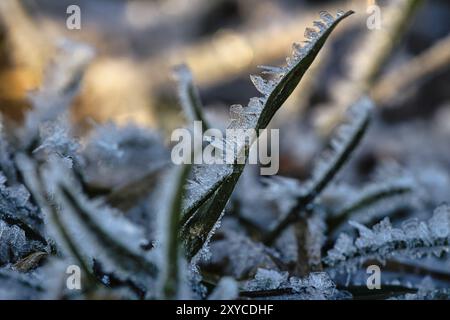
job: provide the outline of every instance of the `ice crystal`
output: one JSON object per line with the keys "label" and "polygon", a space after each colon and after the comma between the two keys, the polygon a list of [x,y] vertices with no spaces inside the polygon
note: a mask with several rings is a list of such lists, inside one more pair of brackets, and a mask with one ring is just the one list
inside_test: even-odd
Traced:
{"label": "ice crystal", "polygon": [[432,217],[426,222],[415,219],[411,219],[403,223],[400,228],[393,227],[387,217],[371,229],[370,229],[356,222],[350,222],[359,232],[359,237],[354,240],[344,234],[340,236],[333,249],[329,251],[327,256],[324,260],[326,264],[341,271],[351,272],[360,264],[369,259],[376,259],[382,261],[398,255],[414,258],[418,258],[426,255],[433,254],[438,256],[443,252],[449,251],[450,229],[450,207],[447,205],[442,205],[435,210]]}
{"label": "ice crystal", "polygon": [[417,293],[409,293],[389,299],[391,300],[448,300],[450,297],[450,289],[446,288],[441,288],[437,287],[431,277],[427,276],[420,282],[417,288]]}
{"label": "ice crystal", "polygon": [[315,30],[311,28],[306,28],[305,31],[305,37],[310,40],[313,40],[318,37],[318,32]]}
{"label": "ice crystal", "polygon": [[262,69],[262,73],[265,74],[270,74],[278,76],[283,76],[286,70],[282,67],[272,66],[261,65],[257,67],[261,69]]}
{"label": "ice crystal", "polygon": [[191,178],[190,178],[186,187],[186,195],[184,201],[184,208],[188,209],[194,206],[198,205],[198,203],[204,199],[205,194],[210,194],[215,191],[220,184],[228,177],[232,174],[232,170],[231,166],[223,164],[225,165],[199,165],[193,166]]}
{"label": "ice crystal", "polygon": [[286,285],[288,278],[288,272],[280,272],[273,270],[267,270],[259,267],[253,280],[249,281],[246,285],[246,290],[252,291],[265,290],[274,290],[279,288],[283,285]]}
{"label": "ice crystal", "polygon": [[314,21],[314,23],[313,23],[315,27],[316,27],[322,32],[326,30],[327,26],[321,21]]}
{"label": "ice crystal", "polygon": [[296,294],[300,294],[302,299],[315,300],[322,300],[331,299],[338,294],[338,289],[337,291],[336,286],[327,273],[323,272],[311,272],[308,276],[303,278],[290,277],[290,286]]}
{"label": "ice crystal", "polygon": [[321,18],[328,26],[332,24],[334,20],[334,18],[331,14],[326,11],[321,11],[319,14]]}
{"label": "ice crystal", "polygon": [[264,79],[260,76],[256,75],[251,75],[250,78],[252,82],[258,91],[264,95],[267,96],[272,92],[274,88],[277,84],[276,82],[272,80],[268,80]]}
{"label": "ice crystal", "polygon": [[41,145],[33,151],[34,153],[45,152],[47,156],[51,153],[57,154],[66,160],[71,168],[74,160],[78,165],[82,165],[82,159],[79,155],[80,145],[77,140],[74,139],[69,131],[70,126],[67,117],[61,117],[55,122],[45,122],[39,127]]}

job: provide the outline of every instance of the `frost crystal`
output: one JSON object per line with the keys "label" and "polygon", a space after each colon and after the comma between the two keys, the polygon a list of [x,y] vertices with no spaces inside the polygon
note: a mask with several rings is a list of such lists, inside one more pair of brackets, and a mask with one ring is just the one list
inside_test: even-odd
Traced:
{"label": "frost crystal", "polygon": [[264,268],[258,268],[257,272],[253,280],[249,281],[246,285],[246,290],[252,291],[267,290],[274,290],[279,288],[283,285],[286,285],[288,278],[288,272],[280,272],[272,270],[262,269]]}
{"label": "frost crystal", "polygon": [[426,276],[421,282],[418,287],[417,293],[409,294],[404,295],[402,298],[406,300],[448,300],[450,297],[450,288],[437,288],[431,277]]}
{"label": "frost crystal", "polygon": [[323,22],[319,21],[314,21],[314,26],[318,28],[321,32],[325,31],[327,27]]}
{"label": "frost crystal", "polygon": [[345,13],[346,12],[342,10],[338,10],[337,12],[337,16],[338,18],[343,16]]}
{"label": "frost crystal", "polygon": [[317,31],[311,28],[306,28],[305,31],[305,37],[310,40],[313,40],[318,37],[318,35]]}
{"label": "frost crystal", "polygon": [[328,26],[332,24],[334,22],[334,18],[331,14],[326,11],[321,11],[319,14],[321,18]]}
{"label": "frost crystal", "polygon": [[263,70],[262,73],[265,74],[271,74],[279,76],[285,75],[284,74],[286,70],[282,67],[270,66],[261,65],[257,67]]}
{"label": "frost crystal", "polygon": [[344,233],[342,233],[337,239],[333,249],[329,250],[328,253],[327,260],[334,261],[342,261],[346,260],[347,256],[353,256],[355,253],[357,249],[354,245],[353,240],[350,236]]}
{"label": "frost crystal", "polygon": [[394,228],[387,217],[371,229],[370,229],[356,222],[350,222],[359,232],[359,237],[354,240],[350,239],[347,235],[341,235],[333,248],[329,251],[327,256],[324,260],[325,263],[332,267],[348,272],[354,271],[356,267],[365,261],[371,259],[375,259],[383,261],[396,255],[417,258],[430,254],[438,255],[449,250],[450,232],[450,208],[447,204],[437,208],[428,222],[420,221],[413,219],[407,221],[402,224],[401,228]]}
{"label": "frost crystal", "polygon": [[290,280],[292,287],[295,291],[300,292],[303,288],[312,287],[319,289],[323,289],[334,288],[335,285],[328,275],[327,273],[321,272],[311,273],[311,275],[307,277],[302,279],[294,277],[293,276]]}
{"label": "frost crystal", "polygon": [[189,208],[196,204],[203,199],[205,195],[216,189],[225,179],[231,175],[232,171],[231,166],[227,165],[197,165],[192,167],[192,173],[191,177],[188,182],[186,189],[186,195],[184,199],[184,208]]}
{"label": "frost crystal", "polygon": [[261,77],[257,75],[251,75],[250,78],[252,82],[256,88],[259,92],[266,96],[270,95],[274,88],[277,84],[275,81],[271,80],[266,80]]}
{"label": "frost crystal", "polygon": [[444,205],[437,208],[434,213],[432,217],[428,222],[428,225],[432,233],[435,238],[450,238],[450,208],[448,205]]}
{"label": "frost crystal", "polygon": [[300,279],[301,278],[291,277],[290,280],[290,285],[294,292],[300,295],[299,298],[301,299],[314,300],[320,300],[333,299],[338,293],[336,286],[327,273],[323,272],[311,272],[307,277]]}
{"label": "frost crystal", "polygon": [[[263,102],[261,98],[254,97],[250,99],[248,106],[244,107],[241,105],[234,105],[230,106],[230,116],[231,120],[230,129],[251,129],[255,128],[259,116],[263,108]],[[227,138],[227,144],[236,143],[236,141],[232,141],[229,136]]]}
{"label": "frost crystal", "polygon": [[81,158],[78,154],[81,145],[72,137],[69,131],[70,126],[67,117],[61,117],[55,122],[46,122],[41,125],[39,130],[40,134],[41,145],[32,152],[37,154],[41,151],[45,151],[47,155],[50,153],[58,154],[69,162],[71,168],[72,162],[75,159],[77,163],[81,164]]}

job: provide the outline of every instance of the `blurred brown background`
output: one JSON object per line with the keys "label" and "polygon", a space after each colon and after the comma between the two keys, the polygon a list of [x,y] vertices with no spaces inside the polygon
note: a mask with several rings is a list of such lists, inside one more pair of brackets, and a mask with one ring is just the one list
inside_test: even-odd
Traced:
{"label": "blurred brown background", "polygon": [[[339,9],[353,9],[358,13],[341,26],[301,85],[278,117],[287,120],[301,111],[310,112],[319,127],[326,127],[334,123],[335,109],[351,100],[367,77],[364,73],[374,64],[381,76],[370,82],[370,90],[380,105],[390,106],[389,117],[394,118],[428,114],[449,100],[449,58],[450,2],[443,0],[425,1],[413,17],[402,17],[406,1],[394,0],[375,1],[239,0],[21,0],[2,0],[0,6],[0,108],[9,118],[20,119],[24,109],[29,108],[26,93],[39,87],[45,72],[57,55],[55,43],[63,37],[89,44],[95,49],[97,54],[86,73],[81,94],[75,101],[73,118],[83,123],[87,115],[97,121],[114,120],[122,123],[131,120],[138,123],[164,129],[173,127],[179,123],[179,112],[170,71],[174,65],[184,62],[191,67],[210,117],[220,122],[227,115],[228,105],[236,103],[245,104],[250,97],[258,94],[247,77],[261,64],[280,64],[289,53],[292,42],[304,40],[303,32],[317,17],[320,10],[335,12]],[[367,7],[376,3],[382,10],[382,30],[372,31],[366,28]],[[73,3],[81,7],[81,30],[66,29],[67,7]],[[383,48],[384,39],[393,31],[401,34],[400,41],[392,48]],[[408,25],[400,31],[391,26],[404,18]],[[425,61],[418,59],[415,64],[408,64],[416,58],[423,58],[424,53],[430,54]],[[381,53],[382,58],[379,66],[374,62]],[[441,47],[430,53],[440,42]]]}

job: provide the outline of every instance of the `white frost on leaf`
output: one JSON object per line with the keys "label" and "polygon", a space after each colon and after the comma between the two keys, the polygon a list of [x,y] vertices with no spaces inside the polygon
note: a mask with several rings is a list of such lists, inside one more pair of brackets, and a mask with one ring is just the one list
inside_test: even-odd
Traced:
{"label": "white frost on leaf", "polygon": [[421,282],[418,287],[418,291],[415,293],[409,293],[404,295],[404,296],[398,297],[405,300],[450,300],[450,288],[438,288],[430,277],[426,276]]}
{"label": "white frost on leaf", "polygon": [[310,180],[306,183],[308,189],[311,189],[324,179],[337,164],[341,159],[343,155],[348,149],[350,145],[358,134],[364,127],[367,123],[369,119],[371,111],[374,106],[372,101],[368,98],[363,98],[348,109],[346,118],[348,119],[347,122],[337,128],[333,137],[329,144],[329,148],[323,153],[316,163]]}
{"label": "white frost on leaf", "polygon": [[[145,235],[143,229],[127,220],[122,213],[107,207],[102,202],[88,199],[82,192],[79,185],[69,170],[62,165],[58,159],[52,159],[42,172],[46,183],[47,192],[58,209],[53,213],[59,215],[58,219],[87,261],[98,260],[106,272],[117,272],[123,278],[129,277],[138,279],[148,285],[149,277],[156,272],[155,266],[150,260],[149,254],[142,249],[141,245],[145,239]],[[54,238],[59,239],[58,243],[68,245],[61,235],[61,230],[49,211],[46,215],[48,229]],[[66,253],[71,252],[70,248],[64,247]]]}
{"label": "white frost on leaf", "polygon": [[[333,209],[331,215],[335,218],[345,220],[351,219],[360,223],[369,223],[391,214],[397,210],[405,208],[413,210],[418,210],[423,208],[425,196],[423,188],[417,180],[414,174],[393,163],[385,164],[375,172],[375,176],[372,182],[364,186],[359,191],[355,188],[342,185],[332,186],[328,194],[325,198],[325,201],[329,201],[331,196],[337,197],[338,203],[328,203]],[[347,191],[348,193],[339,198],[339,193]]]}
{"label": "white frost on leaf", "polygon": [[404,256],[412,258],[418,258],[428,255],[433,255],[439,256],[444,252],[448,252],[450,239],[450,207],[447,205],[442,205],[435,210],[433,216],[426,222],[415,219],[411,219],[402,223],[401,227],[397,228],[391,225],[388,217],[370,229],[357,222],[350,222],[359,232],[359,237],[353,240],[349,236],[342,234],[338,239],[333,249],[329,251],[327,257],[323,260],[327,265],[333,268],[350,273],[364,262],[370,259],[375,259],[383,262],[387,259],[396,256]]}
{"label": "white frost on leaf", "polygon": [[192,167],[192,173],[190,177],[186,186],[186,194],[183,201],[183,206],[185,209],[189,208],[203,199],[204,195],[210,192],[219,186],[225,179],[231,175],[232,171],[231,166],[226,164],[222,165],[217,164],[213,165],[196,165]]}
{"label": "white frost on leaf", "polygon": [[283,216],[288,213],[291,209],[296,203],[298,198],[303,195],[306,190],[304,188],[298,180],[291,178],[278,176],[274,176],[264,180],[265,186],[262,192],[262,198],[275,204],[279,212],[279,216]]}
{"label": "white frost on leaf", "polygon": [[256,89],[265,96],[269,96],[277,84],[276,82],[272,80],[268,80],[264,79],[260,76],[256,75],[251,75],[250,78]]}

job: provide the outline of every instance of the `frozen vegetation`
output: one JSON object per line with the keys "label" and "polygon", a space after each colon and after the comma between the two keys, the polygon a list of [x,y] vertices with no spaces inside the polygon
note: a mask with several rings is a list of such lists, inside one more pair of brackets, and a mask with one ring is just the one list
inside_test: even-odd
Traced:
{"label": "frozen vegetation", "polygon": [[[0,147],[0,299],[93,298],[118,299],[351,299],[367,293],[364,286],[353,280],[365,273],[367,263],[377,264],[394,274],[397,294],[383,292],[387,299],[421,299],[448,298],[449,269],[450,207],[443,203],[450,190],[450,179],[447,171],[437,164],[427,163],[417,171],[412,162],[401,165],[387,163],[368,181],[341,180],[353,154],[374,132],[366,132],[377,111],[372,100],[363,94],[349,107],[344,124],[338,126],[321,156],[312,162],[310,178],[303,180],[279,176],[262,179],[242,164],[226,165],[171,165],[169,151],[157,133],[131,124],[121,127],[111,123],[93,125],[89,135],[77,137],[68,116],[69,108],[83,78],[78,76],[92,57],[92,51],[82,46],[64,42],[61,49],[75,52],[76,57],[61,58],[49,70],[43,87],[31,97],[33,108],[26,117],[23,127],[10,129],[3,125]],[[298,84],[335,27],[353,12],[338,12],[335,16],[321,11],[319,21],[305,31],[306,43],[293,45],[293,54],[282,67],[261,66],[262,74],[249,77],[261,96],[251,98],[247,106],[235,105],[231,107],[229,128],[265,129]],[[180,102],[190,122],[204,119],[201,103],[189,70],[183,66],[176,69]],[[441,275],[439,281],[417,281],[414,275],[403,274],[397,278],[393,266],[412,265]],[[81,290],[66,288],[67,266],[77,265],[81,271]],[[426,257],[433,260],[427,265],[420,261]],[[396,217],[399,212],[408,217]]]}

